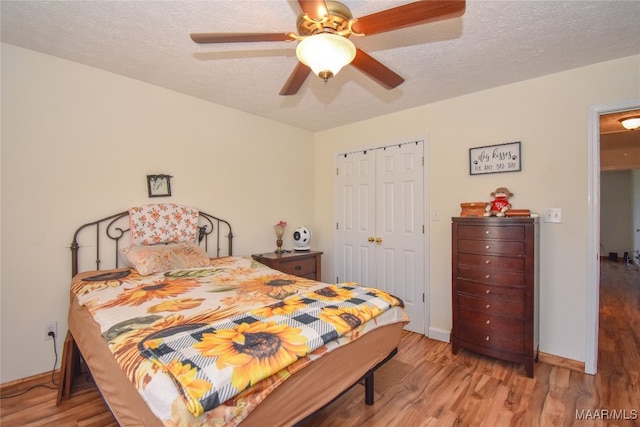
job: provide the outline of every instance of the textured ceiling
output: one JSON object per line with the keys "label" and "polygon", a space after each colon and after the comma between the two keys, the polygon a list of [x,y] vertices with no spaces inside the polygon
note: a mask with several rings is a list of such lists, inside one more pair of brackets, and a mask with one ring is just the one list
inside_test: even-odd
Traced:
{"label": "textured ceiling", "polygon": [[[640,53],[640,1],[525,1],[468,0],[466,12],[462,17],[361,38],[352,38],[354,43],[406,79],[397,89],[385,90],[353,67],[347,67],[327,83],[311,74],[296,96],[281,97],[277,94],[296,64],[295,42],[238,43],[225,45],[196,45],[188,36],[192,32],[295,32],[299,5],[293,0],[211,1],[126,1],[13,1],[1,0],[1,37],[4,42],[85,64],[312,131],[322,130],[497,86],[586,65]],[[357,1],[343,0],[356,18],[408,2],[383,0]]]}

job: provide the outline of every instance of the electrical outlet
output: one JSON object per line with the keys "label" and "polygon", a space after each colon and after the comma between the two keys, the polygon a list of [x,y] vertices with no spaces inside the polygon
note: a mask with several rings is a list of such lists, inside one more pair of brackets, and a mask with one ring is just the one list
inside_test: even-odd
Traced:
{"label": "electrical outlet", "polygon": [[54,338],[48,334],[52,331],[53,333],[57,338],[57,322],[49,322],[44,325],[44,340],[50,340]]}

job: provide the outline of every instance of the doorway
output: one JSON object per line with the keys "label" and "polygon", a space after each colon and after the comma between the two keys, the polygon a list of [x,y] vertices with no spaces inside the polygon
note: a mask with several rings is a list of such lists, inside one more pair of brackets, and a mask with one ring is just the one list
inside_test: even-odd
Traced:
{"label": "doorway", "polygon": [[595,375],[597,371],[598,347],[599,316],[600,253],[600,116],[623,111],[640,109],[640,98],[626,101],[589,107],[588,157],[589,161],[588,168],[588,246],[586,310],[585,361],[585,373]]}

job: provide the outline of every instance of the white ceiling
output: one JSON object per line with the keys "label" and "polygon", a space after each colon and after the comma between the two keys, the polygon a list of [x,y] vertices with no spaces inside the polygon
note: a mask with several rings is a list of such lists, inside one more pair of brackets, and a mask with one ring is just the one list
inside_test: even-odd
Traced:
{"label": "white ceiling", "polygon": [[[136,0],[82,1],[1,1],[1,38],[3,42],[67,59],[187,94],[236,109],[313,131],[323,130],[465,94],[586,65],[640,53],[640,1],[538,0],[499,1],[469,0],[463,17],[360,38],[351,37],[355,44],[406,79],[397,89],[386,90],[349,65],[326,84],[311,74],[296,96],[283,97],[277,94],[296,64],[295,42],[236,43],[225,45],[196,45],[188,36],[192,32],[295,32],[299,5],[295,0],[157,1]],[[343,0],[356,18],[408,2],[383,0],[355,1]]]}

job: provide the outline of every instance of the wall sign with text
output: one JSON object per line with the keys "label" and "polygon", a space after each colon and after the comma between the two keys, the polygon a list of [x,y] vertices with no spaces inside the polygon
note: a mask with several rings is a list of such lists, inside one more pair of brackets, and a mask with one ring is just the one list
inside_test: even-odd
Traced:
{"label": "wall sign with text", "polygon": [[521,142],[510,143],[488,146],[472,148],[469,149],[469,166],[470,175],[521,171]]}

